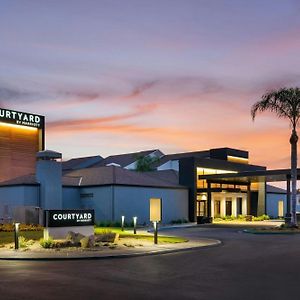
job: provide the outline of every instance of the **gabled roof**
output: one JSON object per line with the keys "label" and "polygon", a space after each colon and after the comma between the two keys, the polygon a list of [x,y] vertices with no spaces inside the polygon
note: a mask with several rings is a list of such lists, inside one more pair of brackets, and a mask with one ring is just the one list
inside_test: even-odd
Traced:
{"label": "gabled roof", "polygon": [[176,171],[172,169],[167,169],[169,170],[152,171],[142,173],[153,178],[161,180],[172,183],[173,184],[179,184],[179,172]]}
{"label": "gabled roof", "polygon": [[34,174],[30,174],[26,175],[23,175],[15,178],[0,182],[0,186],[5,186],[22,185],[34,185],[38,184],[36,180],[36,178]]}
{"label": "gabled roof", "polygon": [[165,180],[160,178],[160,174],[157,178],[152,174],[144,173],[133,171],[128,170],[120,167],[110,166],[103,167],[96,167],[77,170],[68,173],[68,177],[80,178],[79,186],[90,186],[113,185],[125,185],[136,186],[149,187],[182,188],[186,188],[178,184],[177,180],[175,181],[173,176],[172,180],[170,177]]}
{"label": "gabled roof", "polygon": [[99,155],[95,156],[85,157],[78,158],[74,158],[64,162],[62,164],[63,171],[79,169],[79,168],[83,168],[90,167],[104,159]]}
{"label": "gabled roof", "polygon": [[144,151],[129,153],[117,155],[113,155],[109,156],[96,164],[92,167],[97,167],[106,166],[110,164],[116,164],[124,168],[125,167],[135,162],[139,156],[144,156],[151,155],[149,154],[156,152],[154,151],[159,151],[161,154],[160,150],[156,149],[151,149],[153,150],[148,150]]}
{"label": "gabled roof", "polygon": [[205,158],[209,158],[210,152],[209,150],[201,151],[188,152],[172,154],[165,155],[160,158],[159,161],[152,166],[156,168],[172,160],[178,160],[182,158],[190,157]]}
{"label": "gabled roof", "polygon": [[[7,186],[26,185],[39,185],[39,183],[36,178],[35,174],[27,174],[29,175],[25,175],[14,178],[0,183],[0,186]],[[80,182],[81,178],[82,177],[74,177],[66,176],[62,176],[62,185],[73,186],[78,186]]]}
{"label": "gabled roof", "polygon": [[287,192],[286,190],[281,188],[270,185],[266,185],[266,191],[267,193],[282,194],[286,194]]}

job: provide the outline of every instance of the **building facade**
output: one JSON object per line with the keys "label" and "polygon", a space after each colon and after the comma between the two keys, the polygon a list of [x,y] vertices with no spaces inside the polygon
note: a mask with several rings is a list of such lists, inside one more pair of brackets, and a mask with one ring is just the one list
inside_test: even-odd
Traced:
{"label": "building facade", "polygon": [[[268,170],[263,166],[249,164],[249,153],[243,150],[228,148],[220,148],[201,151],[179,153],[167,155],[156,149],[110,156],[105,158],[99,155],[72,159],[64,162],[61,161],[62,154],[52,151],[43,151],[45,142],[45,121],[43,116],[4,109],[0,109],[0,218],[4,220],[29,219],[40,214],[43,209],[69,209],[80,208],[95,209],[97,221],[118,221],[121,215],[131,218],[136,215],[141,223],[147,223],[149,219],[149,198],[163,198],[163,222],[167,223],[180,219],[203,222],[210,222],[212,218],[229,216],[248,215],[258,216],[266,213],[277,218],[289,211],[290,195],[289,191],[290,181],[290,170]],[[287,181],[287,196],[266,189],[269,181]],[[139,173],[135,171],[139,157],[147,157],[152,159],[151,166],[152,172]]]}
{"label": "building facade", "polygon": [[35,172],[36,152],[44,150],[44,118],[45,117],[29,113],[21,112],[0,108],[0,182],[5,180]]}

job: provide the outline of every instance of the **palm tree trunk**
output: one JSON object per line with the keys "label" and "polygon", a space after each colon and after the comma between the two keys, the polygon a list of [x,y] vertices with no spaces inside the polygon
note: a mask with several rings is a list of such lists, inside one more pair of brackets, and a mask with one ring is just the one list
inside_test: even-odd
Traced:
{"label": "palm tree trunk", "polygon": [[292,185],[291,194],[291,225],[293,226],[297,226],[296,206],[297,186],[297,146],[298,138],[297,133],[295,129],[293,129],[290,139],[291,149],[291,181]]}

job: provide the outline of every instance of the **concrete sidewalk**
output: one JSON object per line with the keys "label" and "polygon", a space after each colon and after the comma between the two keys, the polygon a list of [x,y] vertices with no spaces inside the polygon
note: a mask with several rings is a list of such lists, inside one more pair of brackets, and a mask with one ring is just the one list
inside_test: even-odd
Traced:
{"label": "concrete sidewalk", "polygon": [[91,259],[119,258],[140,256],[162,254],[187,250],[205,247],[210,247],[220,245],[221,241],[213,239],[200,238],[202,239],[190,240],[184,243],[166,244],[148,246],[122,247],[113,249],[107,248],[102,248],[98,250],[79,249],[75,249],[71,251],[63,249],[59,251],[52,249],[30,250],[8,250],[0,249],[0,260],[68,260]]}

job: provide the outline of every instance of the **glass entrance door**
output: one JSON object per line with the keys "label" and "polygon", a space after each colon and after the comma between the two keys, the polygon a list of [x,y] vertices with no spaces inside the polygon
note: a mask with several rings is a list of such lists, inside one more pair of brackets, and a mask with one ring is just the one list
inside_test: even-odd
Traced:
{"label": "glass entrance door", "polygon": [[232,214],[232,201],[230,200],[226,200],[226,216],[231,216]]}
{"label": "glass entrance door", "polygon": [[242,197],[238,197],[236,198],[237,208],[237,215],[242,215],[242,202],[243,198]]}
{"label": "glass entrance door", "polygon": [[202,200],[201,201],[197,201],[197,216],[207,216],[207,206],[206,201]]}
{"label": "glass entrance door", "polygon": [[220,217],[221,213],[221,201],[219,200],[214,200],[214,217]]}

